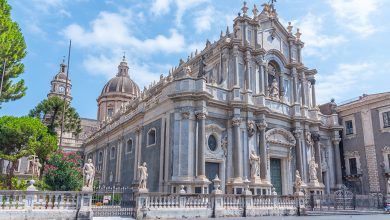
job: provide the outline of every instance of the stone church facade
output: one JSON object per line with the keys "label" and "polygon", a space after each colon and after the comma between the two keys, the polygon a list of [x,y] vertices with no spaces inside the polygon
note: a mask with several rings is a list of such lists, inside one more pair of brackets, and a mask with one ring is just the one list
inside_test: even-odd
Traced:
{"label": "stone church facade", "polygon": [[149,175],[147,185],[150,192],[178,192],[183,185],[187,193],[208,193],[211,188],[211,180],[217,176],[222,180],[221,187],[224,192],[239,194],[243,192],[244,183],[250,181],[250,188],[254,194],[293,194],[296,169],[300,172],[306,190],[318,193],[330,193],[342,184],[339,131],[343,128],[338,124],[338,116],[334,112],[327,115],[321,114],[316,104],[315,83],[316,70],[307,68],[303,63],[301,53],[305,44],[300,40],[299,28],[295,34],[291,25],[285,28],[278,19],[278,15],[272,5],[265,5],[261,13],[255,7],[249,15],[248,8],[245,4],[240,14],[234,19],[233,30],[227,29],[216,42],[207,41],[204,49],[190,54],[186,61],[180,60],[179,66],[172,69],[166,77],[161,76],[159,81],[152,84],[141,91],[130,76],[128,67],[125,59],[118,65],[118,74],[105,85],[98,99],[98,119],[102,122],[98,130],[84,142],[86,158],[92,158],[98,171],[97,178],[101,184],[129,186],[137,182],[137,167],[146,161]]}

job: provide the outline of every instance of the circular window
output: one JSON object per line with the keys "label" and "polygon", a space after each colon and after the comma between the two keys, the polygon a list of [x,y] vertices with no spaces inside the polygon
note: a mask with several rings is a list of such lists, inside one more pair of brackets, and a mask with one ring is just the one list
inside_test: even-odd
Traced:
{"label": "circular window", "polygon": [[214,135],[210,135],[208,139],[208,146],[211,151],[215,151],[217,147],[217,141],[215,136]]}

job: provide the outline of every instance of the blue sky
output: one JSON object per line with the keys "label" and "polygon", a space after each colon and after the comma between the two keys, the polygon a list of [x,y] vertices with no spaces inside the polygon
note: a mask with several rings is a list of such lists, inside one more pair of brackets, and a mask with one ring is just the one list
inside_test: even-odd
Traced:
{"label": "blue sky", "polygon": [[[3,104],[0,115],[24,115],[47,95],[52,77],[57,73],[63,56],[67,54],[67,47],[70,38],[73,44],[70,69],[70,77],[73,83],[72,94],[74,98],[72,104],[78,111],[82,117],[95,118],[97,109],[96,99],[105,83],[116,74],[116,70],[124,51],[130,66],[130,76],[142,88],[154,80],[158,80],[161,73],[166,75],[171,67],[177,65],[180,58],[186,59],[189,54],[196,49],[203,49],[207,38],[213,41],[219,38],[220,31],[232,26],[233,20],[242,7],[242,1],[232,0],[155,0],[148,1],[130,0],[8,0],[13,7],[12,16],[20,25],[26,40],[28,54],[24,61],[26,68],[22,76],[28,86],[27,95],[19,100]],[[373,93],[389,91],[390,77],[390,42],[388,38],[390,31],[390,1],[382,0],[278,0],[276,6],[281,22],[287,25],[287,21],[292,21],[294,28],[300,28],[305,46],[303,53],[305,66],[318,69],[317,82],[317,94],[319,103],[327,102],[333,97],[339,102],[353,98],[365,93]],[[254,3],[259,6],[268,0],[261,1],[247,1],[251,11]]]}

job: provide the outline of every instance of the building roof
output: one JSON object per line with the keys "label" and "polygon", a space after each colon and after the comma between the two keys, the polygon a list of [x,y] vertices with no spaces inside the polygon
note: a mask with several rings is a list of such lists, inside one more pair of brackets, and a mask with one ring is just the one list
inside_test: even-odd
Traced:
{"label": "building roof", "polygon": [[388,98],[390,98],[390,92],[383,92],[385,93],[369,94],[363,94],[363,95],[349,101],[345,102],[341,104],[336,108],[339,110],[347,110],[351,108],[352,107],[359,106],[363,105],[368,104],[379,99]]}

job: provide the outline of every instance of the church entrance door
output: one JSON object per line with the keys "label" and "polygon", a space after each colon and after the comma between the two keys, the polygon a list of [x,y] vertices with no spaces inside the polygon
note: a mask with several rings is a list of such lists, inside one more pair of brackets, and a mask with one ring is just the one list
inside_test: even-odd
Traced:
{"label": "church entrance door", "polygon": [[[207,162],[206,162],[205,166],[206,176],[211,182],[215,177],[217,175],[219,175],[219,163]],[[209,193],[211,193],[214,188],[213,183],[209,184]]]}
{"label": "church entrance door", "polygon": [[282,195],[282,186],[281,167],[281,159],[271,158],[270,161],[270,167],[271,173],[270,171],[271,177],[271,182],[276,191],[278,195]]}

